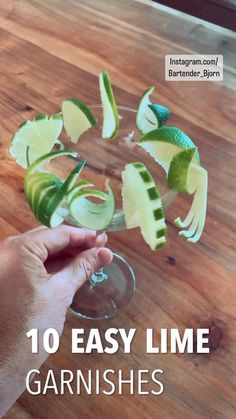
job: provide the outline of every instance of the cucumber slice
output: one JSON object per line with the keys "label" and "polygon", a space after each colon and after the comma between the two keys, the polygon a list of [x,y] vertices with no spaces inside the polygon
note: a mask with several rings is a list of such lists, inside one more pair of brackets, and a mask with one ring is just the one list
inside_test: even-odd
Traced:
{"label": "cucumber slice", "polygon": [[[20,125],[18,130],[13,137],[9,153],[16,161],[21,167],[26,168],[28,167],[27,157],[28,152],[28,157],[30,164],[41,156],[51,151],[55,143],[59,142],[58,138],[61,132],[63,124],[62,119],[59,115],[55,119],[55,115],[51,116],[49,119],[47,115],[40,115],[35,117],[34,121],[26,121]],[[29,152],[27,151],[29,147]]]}
{"label": "cucumber slice", "polygon": [[143,136],[137,144],[144,149],[155,159],[157,163],[161,165],[167,174],[172,159],[174,155],[185,149],[191,148],[195,148],[195,152],[193,157],[193,161],[198,164],[200,163],[200,159],[199,154],[195,145],[190,138],[184,132],[177,128],[168,126],[164,126],[149,132]]}
{"label": "cucumber slice", "polygon": [[116,103],[109,75],[108,71],[102,71],[99,76],[99,81],[101,101],[103,106],[103,119],[102,138],[107,139],[114,139],[118,133],[119,127],[119,117]]}
{"label": "cucumber slice", "polygon": [[[90,189],[79,190],[76,185],[74,189],[70,193],[67,198],[69,207],[71,214],[81,227],[97,230],[105,230],[110,223],[112,219],[115,209],[115,205],[113,192],[109,184],[106,184],[107,193],[102,191],[93,189],[89,190]],[[88,198],[97,198],[103,201],[105,201],[101,203],[96,203],[89,200]]]}
{"label": "cucumber slice", "polygon": [[151,175],[144,164],[139,162],[126,164],[124,171],[122,173],[123,186],[122,190],[123,202],[123,207],[125,214],[126,223],[128,228],[139,226],[144,239],[149,245],[152,250],[156,250],[163,246],[166,242],[166,237],[167,229],[164,216],[164,212],[160,193]]}
{"label": "cucumber slice", "polygon": [[150,100],[150,96],[153,92],[156,87],[152,86],[147,89],[142,96],[138,107],[136,119],[136,123],[139,130],[144,134],[149,132],[160,127],[166,123],[171,113],[169,109],[161,105],[157,104],[153,104]]}
{"label": "cucumber slice", "polygon": [[64,125],[66,132],[71,139],[72,143],[77,143],[80,136],[87,130],[96,124],[96,120],[93,115],[89,108],[82,102],[80,100],[71,98],[63,101],[62,105],[62,109]]}

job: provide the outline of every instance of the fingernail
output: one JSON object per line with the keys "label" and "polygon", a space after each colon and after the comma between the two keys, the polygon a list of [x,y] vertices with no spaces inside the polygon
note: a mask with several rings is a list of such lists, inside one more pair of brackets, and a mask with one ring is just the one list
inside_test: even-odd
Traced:
{"label": "fingernail", "polygon": [[112,251],[111,253],[110,249],[104,248],[102,248],[98,250],[98,257],[100,266],[104,266],[108,264],[112,261],[112,256],[113,258]]}
{"label": "fingernail", "polygon": [[97,236],[96,243],[97,246],[100,246],[105,244],[107,240],[107,236],[105,232],[102,233]]}

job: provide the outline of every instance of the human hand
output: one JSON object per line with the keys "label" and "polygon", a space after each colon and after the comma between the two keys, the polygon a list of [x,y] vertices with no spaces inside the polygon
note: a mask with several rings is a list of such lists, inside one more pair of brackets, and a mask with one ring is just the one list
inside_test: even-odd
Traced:
{"label": "human hand", "polygon": [[[0,349],[0,414],[8,409],[11,405],[25,389],[25,376],[30,369],[38,369],[48,356],[42,345],[42,335],[47,328],[54,328],[61,334],[64,324],[66,312],[72,301],[76,291],[93,273],[110,262],[112,258],[111,250],[103,247],[107,239],[105,233],[96,237],[95,231],[81,229],[69,226],[61,226],[54,229],[42,227],[30,231],[21,235],[8,238],[0,244],[0,257],[2,262],[0,266],[0,334],[1,338]],[[31,328],[37,328],[39,332],[39,354],[31,354],[31,346],[26,334]]]}

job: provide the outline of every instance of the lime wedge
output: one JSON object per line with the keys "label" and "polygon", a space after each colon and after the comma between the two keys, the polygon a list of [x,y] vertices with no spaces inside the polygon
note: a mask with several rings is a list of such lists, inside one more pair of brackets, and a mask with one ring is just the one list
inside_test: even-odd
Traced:
{"label": "lime wedge", "polygon": [[143,136],[137,144],[147,151],[156,161],[157,163],[161,165],[166,172],[167,173],[169,169],[170,163],[174,155],[184,149],[190,148],[194,148],[196,149],[193,158],[194,163],[199,163],[199,154],[196,148],[190,137],[187,136],[184,132],[177,128],[168,126],[163,126],[148,133]]}
{"label": "lime wedge", "polygon": [[47,115],[42,115],[34,117],[36,118],[32,121],[26,121],[20,125],[18,130],[13,137],[11,146],[8,153],[15,159],[17,164],[24,168],[28,167],[28,163],[32,163],[41,156],[51,151],[55,143],[57,143],[63,126],[62,118],[58,115],[53,115],[49,119]]}
{"label": "lime wedge", "polygon": [[156,87],[153,86],[146,89],[140,101],[137,112],[136,121],[137,126],[140,131],[144,134],[149,132],[160,127],[166,123],[171,113],[169,109],[161,105],[157,104],[153,104],[150,100],[150,96],[153,92]]}
{"label": "lime wedge", "polygon": [[119,128],[119,117],[116,103],[109,75],[108,71],[102,71],[99,76],[99,81],[101,101],[103,106],[103,120],[102,137],[105,139],[113,139],[117,135]]}
{"label": "lime wedge", "polygon": [[41,157],[32,164],[27,170],[24,183],[24,187],[26,198],[37,219],[42,223],[51,228],[55,227],[63,222],[65,217],[64,217],[68,212],[66,205],[66,197],[70,190],[74,185],[79,175],[85,164],[85,161],[80,161],[72,171],[64,182],[60,179],[52,174],[47,172],[43,172],[43,165],[47,162],[59,156],[66,155],[76,156],[77,152],[75,152],[65,150],[52,153],[49,153]]}
{"label": "lime wedge", "polygon": [[68,99],[63,101],[62,105],[62,109],[64,125],[66,132],[71,139],[72,143],[77,143],[80,136],[82,134],[87,130],[96,124],[96,120],[93,115],[89,108],[83,103],[80,100],[71,98],[73,99]]}
{"label": "lime wedge", "polygon": [[166,242],[166,234],[167,230],[164,216],[164,212],[160,195],[160,193],[151,175],[144,164],[139,162],[128,163],[122,173],[123,186],[122,190],[123,202],[123,206],[127,227],[131,228],[137,226],[139,226],[144,239],[149,245],[152,250],[160,249]]}
{"label": "lime wedge", "polygon": [[[106,184],[107,193],[99,190],[93,189],[85,189],[81,190],[81,185],[78,184],[71,190],[67,197],[67,200],[70,211],[71,214],[81,227],[89,228],[96,230],[105,230],[110,223],[112,219],[115,209],[115,205],[113,192],[109,184]],[[105,202],[99,203],[95,203],[87,198],[96,198]]]}

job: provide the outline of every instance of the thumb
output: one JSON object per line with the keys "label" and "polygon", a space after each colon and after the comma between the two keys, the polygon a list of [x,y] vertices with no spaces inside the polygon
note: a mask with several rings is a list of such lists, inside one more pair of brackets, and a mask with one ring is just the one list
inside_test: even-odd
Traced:
{"label": "thumb", "polygon": [[60,289],[64,290],[66,294],[69,292],[72,298],[76,292],[84,283],[87,280],[97,271],[112,261],[112,253],[109,249],[105,248],[92,248],[82,252],[76,257],[73,260],[69,265],[61,271],[54,275],[53,279],[60,288]]}

